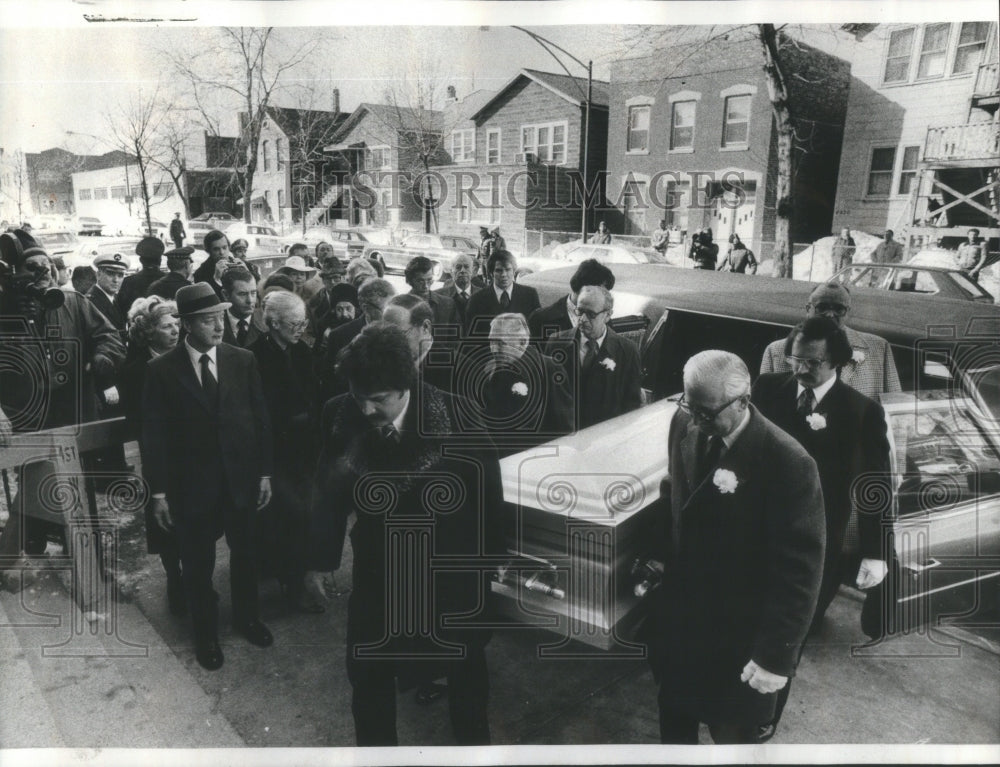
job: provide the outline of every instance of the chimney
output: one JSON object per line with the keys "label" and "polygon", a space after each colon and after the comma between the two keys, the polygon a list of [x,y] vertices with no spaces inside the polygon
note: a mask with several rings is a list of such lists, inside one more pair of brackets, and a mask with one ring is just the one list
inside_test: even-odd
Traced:
{"label": "chimney", "polygon": [[340,110],[340,97],[339,88],[333,88],[332,93],[332,110],[335,114],[339,114]]}
{"label": "chimney", "polygon": [[446,103],[455,102],[458,100],[457,98],[455,86],[449,85],[446,90],[447,95],[446,99]]}

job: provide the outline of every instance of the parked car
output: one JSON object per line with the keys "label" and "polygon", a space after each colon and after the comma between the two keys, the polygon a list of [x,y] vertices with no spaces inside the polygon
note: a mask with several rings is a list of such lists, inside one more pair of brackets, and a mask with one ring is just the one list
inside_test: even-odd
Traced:
{"label": "parked car", "polygon": [[578,264],[585,260],[593,258],[604,264],[644,264],[653,263],[653,259],[646,251],[621,245],[598,245],[575,242],[560,246],[552,251],[546,256],[525,257],[518,260],[518,276],[557,268],[571,264]]}
{"label": "parked car", "polygon": [[237,220],[235,216],[229,213],[216,211],[214,212],[205,212],[194,217],[191,221],[208,222],[232,222]]}
{"label": "parked car", "polygon": [[364,234],[354,229],[341,229],[324,226],[315,226],[307,229],[305,233],[287,235],[282,238],[284,244],[283,251],[298,243],[305,243],[312,251],[320,242],[328,242],[333,246],[335,255],[344,262],[358,256],[362,256],[368,241]]}
{"label": "parked car", "polygon": [[80,246],[80,240],[76,232],[66,229],[34,229],[31,234],[38,243],[51,255],[61,255],[72,252]]}
{"label": "parked car", "polygon": [[906,264],[884,264],[856,263],[836,273],[831,279],[854,287],[861,286],[888,291],[907,292],[920,295],[936,296],[989,303],[993,303],[993,296],[958,269],[916,265],[912,261]]}
{"label": "parked car", "polygon": [[209,232],[217,228],[214,224],[207,221],[199,221],[191,220],[185,224],[185,231],[186,235],[185,244],[198,249],[204,249],[203,238]]}
{"label": "parked car", "polygon": [[270,226],[262,224],[247,224],[243,222],[237,222],[221,228],[231,243],[237,239],[245,239],[248,243],[248,257],[253,257],[265,255],[271,255],[282,252],[283,238]]}
{"label": "parked car", "polygon": [[127,264],[130,271],[138,268],[138,257],[136,253],[136,247],[140,238],[134,235],[133,237],[87,237],[82,239],[78,247],[71,252],[63,254],[65,263],[70,270],[78,266],[93,266],[94,259],[98,256],[120,253],[127,259]]}
{"label": "parked car", "polygon": [[[897,600],[909,625],[938,621],[982,607],[996,608],[1000,546],[1000,359],[993,351],[1000,329],[1000,307],[983,302],[887,291],[853,286],[850,327],[883,336],[891,345],[904,393],[882,396],[893,437],[899,519],[896,523],[896,551],[903,571]],[[640,341],[644,398],[655,402],[681,393],[683,364],[694,354],[708,348],[726,349],[742,357],[755,377],[765,347],[803,319],[807,298],[817,283],[749,277],[737,274],[661,268],[653,265],[616,265],[615,307],[611,325]],[[523,282],[537,289],[543,306],[565,295],[573,267],[527,275]],[[666,466],[666,418],[662,418],[659,439],[646,442],[657,454],[642,454],[642,465]],[[544,493],[521,487],[520,498],[544,497]],[[619,551],[618,558],[640,557],[641,551]],[[624,449],[621,442],[612,441],[613,450]]]}
{"label": "parked car", "polygon": [[83,216],[78,216],[75,220],[75,228],[78,235],[85,236],[101,236],[104,225],[101,220],[95,217]]}
{"label": "parked car", "polygon": [[407,237],[397,246],[367,245],[362,254],[380,262],[386,271],[402,272],[413,257],[421,255],[430,259],[434,264],[434,278],[438,279],[454,257],[460,254],[466,254],[475,258],[478,253],[478,245],[466,237],[443,234],[414,234]]}

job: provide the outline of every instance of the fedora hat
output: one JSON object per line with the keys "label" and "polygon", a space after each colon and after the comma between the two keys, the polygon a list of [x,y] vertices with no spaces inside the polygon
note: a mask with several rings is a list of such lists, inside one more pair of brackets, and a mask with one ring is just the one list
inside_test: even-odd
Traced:
{"label": "fedora hat", "polygon": [[227,309],[232,305],[228,302],[221,301],[211,286],[206,283],[201,282],[182,287],[177,292],[175,298],[178,309],[174,317],[185,317],[216,312]]}
{"label": "fedora hat", "polygon": [[301,256],[292,256],[287,258],[282,268],[285,269],[305,273],[315,273],[316,270],[309,266]]}

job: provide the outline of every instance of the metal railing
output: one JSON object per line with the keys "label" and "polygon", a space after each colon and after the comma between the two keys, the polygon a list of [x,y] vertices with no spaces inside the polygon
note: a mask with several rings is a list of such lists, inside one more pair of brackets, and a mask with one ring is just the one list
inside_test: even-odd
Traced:
{"label": "metal railing", "polygon": [[924,160],[996,160],[1000,152],[1000,125],[992,121],[955,126],[928,128],[924,151]]}

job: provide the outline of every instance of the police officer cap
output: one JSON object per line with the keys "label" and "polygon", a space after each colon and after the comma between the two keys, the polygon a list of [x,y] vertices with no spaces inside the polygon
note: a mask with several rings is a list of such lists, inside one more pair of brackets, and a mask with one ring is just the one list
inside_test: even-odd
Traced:
{"label": "police officer cap", "polygon": [[128,257],[118,253],[111,254],[99,255],[94,259],[93,264],[95,269],[109,269],[125,271],[128,269],[129,265]]}

